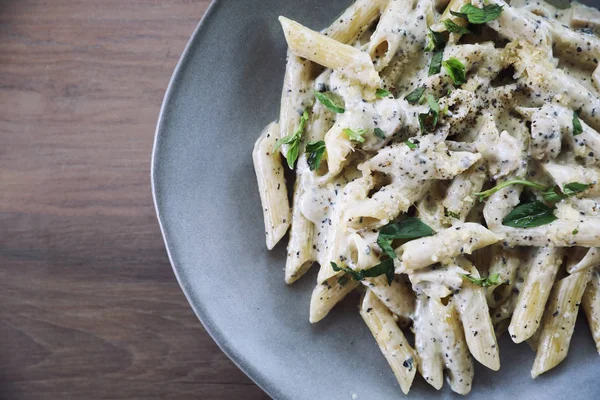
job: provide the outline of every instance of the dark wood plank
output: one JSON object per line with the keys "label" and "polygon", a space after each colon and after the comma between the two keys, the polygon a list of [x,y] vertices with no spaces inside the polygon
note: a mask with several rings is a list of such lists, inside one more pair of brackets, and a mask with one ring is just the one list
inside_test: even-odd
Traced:
{"label": "dark wood plank", "polygon": [[225,357],[202,327],[185,300],[168,262],[152,205],[149,176],[149,164],[156,118],[170,75],[188,39],[208,5],[209,0],[20,0],[0,0],[0,399],[269,399]]}

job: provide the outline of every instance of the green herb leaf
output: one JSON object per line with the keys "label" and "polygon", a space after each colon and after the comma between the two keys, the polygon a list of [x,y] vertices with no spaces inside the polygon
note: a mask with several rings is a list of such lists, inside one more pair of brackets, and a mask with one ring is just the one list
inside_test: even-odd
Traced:
{"label": "green herb leaf", "polygon": [[575,136],[581,134],[583,130],[581,123],[576,112],[573,112],[573,121],[572,119],[573,127],[573,136]]}
{"label": "green herb leaf", "polygon": [[432,236],[434,233],[433,229],[424,223],[419,218],[411,217],[397,223],[391,223],[385,226],[380,229],[377,241],[378,244],[386,254],[393,258],[397,257],[391,245],[392,241],[397,239],[412,240],[428,236]]}
{"label": "green herb leaf", "polygon": [[417,144],[414,143],[409,140],[408,140],[404,143],[412,150],[416,149],[418,148]]}
{"label": "green herb leaf", "polygon": [[575,235],[579,233],[578,229],[576,229],[572,231],[572,234]]}
{"label": "green herb leaf", "polygon": [[350,268],[338,266],[336,263],[332,262],[331,263],[332,268],[335,272],[342,271],[346,272],[353,280],[360,281],[366,278],[376,277],[381,275],[385,275],[389,285],[393,281],[394,277],[395,270],[394,266],[394,262],[391,258],[382,262],[371,268],[358,271],[356,271]]}
{"label": "green herb leaf", "polygon": [[560,201],[569,197],[572,197],[588,189],[593,185],[589,184],[585,184],[577,182],[570,182],[572,183],[565,184],[562,190],[557,186],[552,187],[542,192],[542,196],[546,202],[551,203],[556,203]]}
{"label": "green herb leaf", "polygon": [[419,102],[422,97],[424,93],[426,88],[425,86],[422,86],[417,88],[411,92],[404,98],[409,104],[414,104],[412,105],[419,103]]}
{"label": "green herb leaf", "polygon": [[428,76],[436,75],[436,74],[440,73],[443,57],[443,49],[442,49],[435,51],[430,62],[428,73]]}
{"label": "green herb leaf", "polygon": [[317,142],[309,142],[306,146],[306,152],[308,153],[307,162],[311,171],[319,169],[321,160],[326,150],[325,141],[319,141]]}
{"label": "green herb leaf", "polygon": [[368,133],[368,130],[364,129],[358,129],[357,131],[353,131],[353,130],[349,128],[347,128],[343,129],[343,131],[350,140],[355,142],[364,143],[366,139],[362,136],[367,133]]}
{"label": "green herb leaf", "polygon": [[467,4],[461,7],[460,13],[465,15],[469,23],[476,24],[483,24],[491,21],[499,17],[503,10],[502,6],[495,4],[490,4],[486,5],[482,8],[475,7],[471,4]]}
{"label": "green herb leaf", "polygon": [[345,275],[344,275],[340,277],[337,282],[339,286],[344,286],[349,282],[349,278]]}
{"label": "green herb leaf", "polygon": [[420,128],[423,133],[433,131],[437,125],[439,117],[439,104],[432,95],[428,94],[426,98],[427,98],[427,102],[430,108],[429,112],[426,114],[421,113],[418,117]]}
{"label": "green herb leaf", "polygon": [[501,274],[497,273],[485,278],[479,278],[475,277],[470,274],[461,274],[461,276],[465,279],[478,286],[483,287],[488,287],[499,284],[500,282],[499,277],[500,279],[500,275]]}
{"label": "green herb leaf", "polygon": [[504,188],[514,184],[518,184],[531,187],[545,192],[546,188],[544,185],[538,183],[520,179],[516,179],[514,180],[510,180],[502,183],[488,190],[481,192],[474,193],[475,196],[479,196],[479,200],[481,201],[486,198],[490,196]]}
{"label": "green herb leaf", "polygon": [[450,13],[452,15],[463,19],[468,20],[468,15],[460,12],[456,12],[451,10]]}
{"label": "green herb leaf", "polygon": [[315,90],[314,94],[318,101],[324,105],[330,110],[335,113],[343,114],[345,111],[345,106],[343,101],[340,96],[332,92],[324,92],[322,93]]}
{"label": "green herb leaf", "polygon": [[434,31],[428,27],[429,32],[427,36],[427,42],[424,51],[428,52],[435,50],[443,49],[446,42],[446,40],[443,33]]}
{"label": "green herb leaf", "polygon": [[543,203],[537,201],[535,202],[520,204],[509,213],[502,221],[503,225],[518,228],[529,228],[549,224],[558,218],[553,214],[554,210]]}
{"label": "green herb leaf", "polygon": [[375,136],[383,140],[387,139],[386,138],[386,136],[383,130],[377,127],[377,128],[374,129],[374,132]]}
{"label": "green herb leaf", "polygon": [[585,184],[577,182],[572,182],[565,185],[564,186],[562,191],[567,197],[571,197],[588,189],[593,185],[589,184]]}
{"label": "green herb leaf", "polygon": [[445,19],[443,22],[448,32],[463,34],[467,34],[471,33],[468,29],[456,23],[450,19]]}
{"label": "green herb leaf", "polygon": [[393,95],[392,94],[389,90],[379,88],[379,89],[376,90],[376,97],[380,99],[383,98],[385,98]]}
{"label": "green herb leaf", "polygon": [[445,211],[445,215],[448,217],[454,218],[456,219],[460,219],[460,215],[451,211],[446,209]]}
{"label": "green herb leaf", "polygon": [[284,144],[289,145],[288,150],[286,155],[287,163],[290,169],[294,169],[294,165],[298,157],[299,147],[305,127],[306,123],[309,119],[308,110],[305,110],[300,118],[300,122],[298,127],[294,133],[283,138],[278,139],[275,144],[272,151],[274,153],[277,148]]}
{"label": "green herb leaf", "polygon": [[466,82],[465,71],[465,66],[457,59],[452,57],[442,63],[444,67],[447,72],[451,77],[455,86],[460,86]]}

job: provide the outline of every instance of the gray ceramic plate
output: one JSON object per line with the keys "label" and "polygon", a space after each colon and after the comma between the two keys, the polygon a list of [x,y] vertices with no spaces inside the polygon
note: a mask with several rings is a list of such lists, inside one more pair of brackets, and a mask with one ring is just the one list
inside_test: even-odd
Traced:
{"label": "gray ceramic plate", "polygon": [[[314,271],[292,287],[284,284],[285,244],[281,244],[271,253],[265,248],[261,210],[251,156],[253,143],[265,125],[277,118],[286,47],[276,16],[283,14],[317,29],[325,26],[349,4],[350,0],[254,0],[221,0],[214,3],[192,37],[169,86],[159,121],[152,165],[155,202],[168,251],[177,277],[190,303],[207,330],[228,356],[274,399],[349,400],[354,393],[361,400],[402,398],[402,394],[384,358],[357,312],[357,296],[350,296],[319,324],[311,326],[308,321],[309,298],[316,276]],[[534,381],[529,377],[534,355],[527,345],[515,346],[504,336],[501,341],[502,371],[495,373],[478,366],[471,398],[500,399],[546,399],[551,398],[600,399],[600,362],[586,325],[579,321],[568,358],[557,368]],[[438,393],[418,376],[409,397],[417,399],[458,398],[446,387]]]}

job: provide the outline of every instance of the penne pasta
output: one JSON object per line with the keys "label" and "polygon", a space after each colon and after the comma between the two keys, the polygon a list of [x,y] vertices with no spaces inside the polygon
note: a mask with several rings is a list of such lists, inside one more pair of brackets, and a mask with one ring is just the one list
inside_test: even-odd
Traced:
{"label": "penne pasta", "polygon": [[582,305],[598,352],[600,355],[600,274],[597,270],[592,273],[590,281],[584,293],[582,300]]}
{"label": "penne pasta", "polygon": [[322,283],[316,285],[312,293],[310,305],[310,323],[316,323],[325,318],[335,305],[351,292],[358,287],[359,283],[342,274],[338,276],[334,276]]}

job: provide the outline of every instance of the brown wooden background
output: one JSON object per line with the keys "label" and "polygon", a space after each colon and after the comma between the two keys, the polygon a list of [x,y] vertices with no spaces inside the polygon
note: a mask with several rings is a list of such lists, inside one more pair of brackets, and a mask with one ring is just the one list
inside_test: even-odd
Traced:
{"label": "brown wooden background", "polygon": [[177,285],[165,252],[152,205],[149,175],[150,155],[158,112],[170,75],[188,39],[210,1],[204,0],[0,0],[0,399],[269,399],[225,357],[200,325]]}

